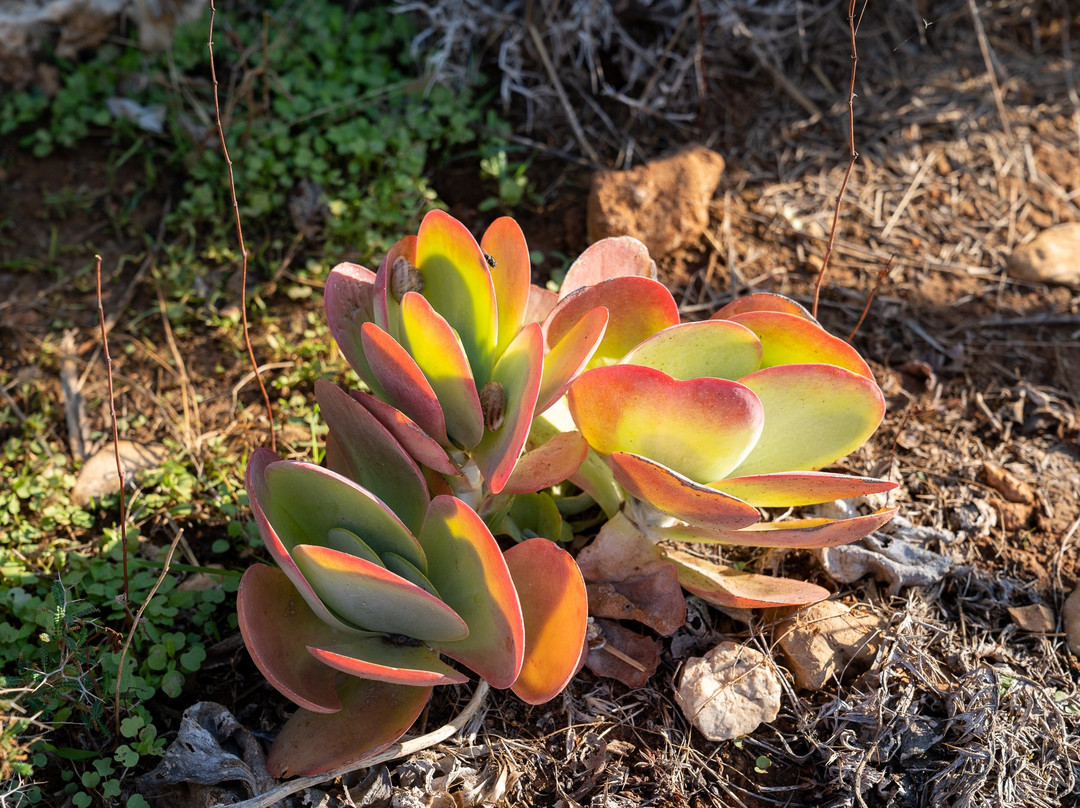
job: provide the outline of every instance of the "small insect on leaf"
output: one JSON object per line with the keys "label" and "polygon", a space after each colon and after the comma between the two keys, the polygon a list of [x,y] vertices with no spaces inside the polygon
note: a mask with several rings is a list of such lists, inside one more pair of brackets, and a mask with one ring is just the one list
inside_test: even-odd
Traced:
{"label": "small insect on leaf", "polygon": [[485,426],[489,431],[497,431],[504,422],[506,411],[506,397],[505,390],[502,384],[496,381],[489,381],[482,388],[479,395]]}
{"label": "small insect on leaf", "polygon": [[412,263],[402,255],[395,259],[391,269],[391,292],[394,298],[399,302],[406,293],[411,292],[421,293],[424,289],[424,278]]}
{"label": "small insect on leaf", "polygon": [[490,269],[494,269],[497,268],[497,263],[495,259],[490,253],[484,252],[483,254],[484,258]]}

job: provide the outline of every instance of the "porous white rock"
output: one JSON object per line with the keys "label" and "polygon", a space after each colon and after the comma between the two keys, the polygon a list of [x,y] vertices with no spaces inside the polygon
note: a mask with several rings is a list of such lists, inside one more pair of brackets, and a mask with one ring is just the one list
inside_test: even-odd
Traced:
{"label": "porous white rock", "polygon": [[780,708],[781,682],[770,661],[759,651],[731,642],[722,642],[703,657],[690,659],[684,667],[674,698],[687,717],[706,738],[715,741],[729,740],[750,733],[760,725],[775,720]]}
{"label": "porous white rock", "polygon": [[1071,222],[1056,225],[1043,230],[1030,242],[1015,249],[1008,261],[1008,273],[1011,277],[1034,282],[1080,286],[1080,222]]}

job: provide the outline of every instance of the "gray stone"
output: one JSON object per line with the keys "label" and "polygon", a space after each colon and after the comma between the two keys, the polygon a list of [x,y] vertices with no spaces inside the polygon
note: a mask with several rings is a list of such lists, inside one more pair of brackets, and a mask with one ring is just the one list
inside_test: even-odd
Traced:
{"label": "gray stone", "polygon": [[691,658],[683,668],[675,698],[685,715],[706,738],[715,741],[729,740],[750,733],[760,725],[775,720],[780,708],[781,682],[771,662],[759,651],[733,642],[722,642],[701,658]]}

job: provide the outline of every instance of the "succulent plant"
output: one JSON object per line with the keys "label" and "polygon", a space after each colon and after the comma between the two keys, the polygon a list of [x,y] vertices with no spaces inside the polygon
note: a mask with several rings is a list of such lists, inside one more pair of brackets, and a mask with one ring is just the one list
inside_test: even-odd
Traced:
{"label": "succulent plant", "polygon": [[[892,508],[845,520],[807,519],[763,523],[760,508],[801,506],[891,489],[890,482],[819,471],[865,442],[881,420],[885,401],[868,367],[854,349],[826,332],[800,305],[776,295],[750,295],[724,307],[709,321],[685,323],[643,245],[628,237],[597,242],[569,268],[559,294],[531,285],[529,253],[520,229],[510,218],[498,219],[477,242],[462,223],[434,210],[412,235],[396,243],[375,273],[351,263],[335,267],[326,285],[325,304],[332,335],[368,390],[349,391],[322,380],[314,390],[328,427],[325,468],[258,449],[249,460],[247,488],[260,533],[277,567],[257,564],[244,573],[237,601],[241,632],[256,663],[273,686],[301,707],[278,735],[267,763],[275,775],[323,772],[394,743],[416,719],[436,685],[465,682],[469,669],[496,688],[509,688],[528,703],[541,703],[562,691],[584,660],[587,612],[608,617],[595,589],[589,600],[579,564],[552,539],[571,539],[567,516],[597,503],[606,523],[579,558],[591,581],[610,581],[612,610],[623,609],[619,587],[653,592],[665,614],[637,609],[638,619],[667,634],[686,617],[682,587],[722,605],[755,606],[813,602],[828,593],[810,584],[743,572],[658,545],[659,540],[811,548],[854,540],[889,520]],[[604,635],[625,638],[627,632],[611,624]],[[492,532],[509,535],[504,553]],[[568,497],[567,480],[586,494]]]}

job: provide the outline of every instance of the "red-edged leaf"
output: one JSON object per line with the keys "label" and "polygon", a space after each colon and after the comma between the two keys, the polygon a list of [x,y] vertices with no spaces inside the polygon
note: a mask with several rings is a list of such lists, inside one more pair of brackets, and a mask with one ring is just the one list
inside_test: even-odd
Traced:
{"label": "red-edged leaf", "polygon": [[572,557],[547,539],[534,538],[513,546],[504,555],[520,600],[524,623],[525,654],[519,675],[512,687],[513,692],[526,703],[539,704],[547,701],[562,691],[576,672],[585,636],[588,609],[584,581]]}
{"label": "red-edged leaf", "polygon": [[496,363],[491,375],[492,381],[502,385],[505,397],[505,418],[496,430],[486,430],[482,439],[476,447],[473,454],[476,464],[483,474],[492,493],[499,493],[504,487],[511,474],[525,444],[532,422],[541,380],[543,365],[543,350],[541,330],[538,324],[533,323],[524,327]]}
{"label": "red-edged leaf", "polygon": [[264,564],[256,564],[245,570],[237,594],[237,612],[240,631],[253,661],[272,686],[295,703],[312,711],[326,713],[336,712],[341,706],[334,685],[335,673],[308,653],[306,644],[335,642],[345,638],[317,617],[282,571]]}
{"label": "red-edged leaf", "polygon": [[536,412],[541,414],[565,394],[571,382],[584,370],[604,336],[608,320],[608,311],[604,308],[597,308],[587,314],[572,327],[545,355],[543,373]]}
{"label": "red-edged leaf", "polygon": [[656,333],[679,322],[678,307],[669,291],[657,281],[644,277],[631,276],[613,278],[597,285],[581,288],[560,300],[545,322],[546,343],[553,347],[584,317],[598,307],[605,307],[610,314],[604,337],[589,363],[590,367],[617,362],[639,343]]}
{"label": "red-edged leaf", "polygon": [[364,267],[349,263],[336,265],[329,275],[324,291],[324,306],[328,323],[333,337],[348,362],[368,387],[378,395],[385,396],[385,392],[374,376],[364,352],[361,335],[361,325],[374,320],[374,273]]}
{"label": "red-edged leaf", "polygon": [[401,341],[424,373],[443,411],[448,436],[464,448],[472,448],[483,436],[484,422],[477,390],[467,358],[458,336],[423,296],[410,291],[401,299]]}
{"label": "red-edged leaf", "polygon": [[729,303],[713,314],[711,319],[724,319],[749,312],[770,311],[795,315],[814,323],[818,322],[807,309],[792,299],[773,293],[755,293],[738,298]]}
{"label": "red-edged leaf", "polygon": [[719,529],[733,530],[749,526],[759,521],[760,515],[752,505],[727,493],[696,483],[664,466],[637,455],[623,452],[615,452],[608,458],[616,480],[631,494],[659,511],[689,523]]}
{"label": "red-edged leaf", "polygon": [[315,393],[323,416],[335,438],[336,454],[341,459],[332,464],[329,442],[326,450],[329,467],[351,479],[374,494],[396,513],[414,534],[422,524],[430,498],[421,470],[389,431],[364,407],[355,399],[335,385],[320,379],[315,382]]}
{"label": "red-edged leaf", "polygon": [[537,492],[565,481],[579,469],[588,454],[589,448],[587,443],[578,432],[559,433],[547,442],[521,456],[503,489],[503,493],[512,494],[521,494]]}
{"label": "red-edged leaf", "polygon": [[395,265],[400,257],[410,266],[414,266],[416,261],[417,238],[413,236],[406,236],[394,244],[385,256],[375,277],[374,292],[374,313],[373,322],[395,339],[399,339],[400,306],[399,299],[395,297],[392,288]]}
{"label": "red-edged leaf", "polygon": [[276,738],[267,758],[267,770],[275,777],[321,774],[382,751],[397,741],[413,724],[429,700],[433,688],[407,686],[350,677],[338,689],[343,709],[330,715],[316,713],[301,709],[288,720]]}
{"label": "red-edged leaf", "polygon": [[362,328],[362,339],[364,350],[376,378],[396,406],[439,443],[446,445],[447,439],[444,413],[437,397],[417,363],[397,341],[373,323],[366,323]]}
{"label": "red-edged leaf", "polygon": [[447,604],[464,619],[469,629],[469,636],[461,641],[431,643],[433,647],[475,671],[495,688],[507,688],[517,679],[523,661],[524,627],[520,603],[504,557],[490,531],[476,512],[455,497],[441,496],[433,500],[419,540],[429,558],[429,578]]}
{"label": "red-edged leaf", "polygon": [[756,334],[761,343],[762,352],[761,367],[765,368],[782,365],[805,364],[823,364],[841,367],[872,380],[874,376],[866,363],[854,348],[842,340],[829,334],[816,323],[794,314],[768,311],[758,311],[734,315],[720,322],[734,322],[744,326]]}
{"label": "red-edged leaf", "polygon": [[416,462],[428,468],[449,476],[456,476],[462,471],[448,455],[445,449],[407,416],[392,406],[369,394],[359,391],[353,391],[349,394],[376,418],[402,446]]}
{"label": "red-edged leaf", "polygon": [[884,414],[885,404],[881,390],[873,380],[836,366],[803,364],[766,368],[742,378],[740,382],[756,394],[764,411],[764,428],[752,450],[739,465],[725,476],[748,476],[787,471],[820,469],[861,446],[876,429]]}
{"label": "red-edged leaf", "polygon": [[649,255],[647,247],[640,241],[628,236],[604,238],[589,246],[568,269],[560,288],[559,296],[560,300],[582,287],[593,286],[616,277],[639,276],[655,280],[657,276],[656,264]]}
{"label": "red-edged leaf", "polygon": [[809,582],[750,573],[727,566],[713,563],[674,549],[664,549],[664,555],[675,564],[680,584],[689,592],[713,604],[727,608],[763,608],[807,605],[826,599],[830,594],[828,590]]}
{"label": "red-edged leaf", "polygon": [[663,529],[663,537],[677,540],[704,543],[729,544],[756,547],[779,547],[797,549],[807,549],[843,545],[864,537],[881,527],[893,517],[898,509],[892,506],[867,515],[841,520],[833,520],[822,518],[799,519],[780,522],[760,523],[741,530],[722,531],[690,526],[675,526]]}
{"label": "red-edged leaf", "polygon": [[602,453],[629,452],[649,458],[697,482],[704,482],[724,477],[750,453],[761,432],[764,416],[756,395],[740,383],[721,379],[703,378],[680,381],[654,369],[633,365],[615,365],[586,371],[572,384],[568,394],[569,408],[578,427],[592,448]]}
{"label": "red-edged leaf", "polygon": [[398,634],[431,642],[461,640],[468,636],[469,630],[464,621],[451,607],[425,590],[383,567],[353,555],[329,548],[310,545],[298,545],[292,549],[292,557],[325,604],[344,619],[360,628],[386,634]]}
{"label": "red-edged leaf", "polygon": [[815,504],[894,490],[898,484],[885,480],[814,471],[794,471],[723,479],[709,484],[709,488],[715,488],[743,500],[756,507],[789,507]]}
{"label": "red-edged leaf", "polygon": [[481,248],[495,263],[490,272],[498,310],[498,345],[496,353],[501,354],[524,324],[530,294],[531,262],[525,237],[516,221],[509,217],[501,217],[492,222],[481,239]]}
{"label": "red-edged leaf", "polygon": [[424,279],[423,294],[459,335],[477,384],[481,386],[489,379],[498,340],[498,325],[495,291],[488,266],[479,245],[464,225],[443,211],[433,210],[424,216],[419,230],[416,251],[416,267]]}
{"label": "red-edged leaf", "polygon": [[438,654],[423,646],[398,644],[380,636],[346,642],[334,645],[308,646],[310,655],[325,665],[351,675],[373,680],[412,686],[455,684],[467,682],[469,678],[440,661]]}
{"label": "red-edged leaf", "polygon": [[556,293],[531,283],[529,290],[529,296],[523,323],[541,323],[545,321],[557,303],[558,297]]}
{"label": "red-edged leaf", "polygon": [[624,357],[622,363],[648,366],[681,380],[703,377],[711,377],[734,380],[753,372],[761,367],[762,351],[761,344],[754,333],[740,324],[725,320],[710,320],[675,325],[665,329],[639,344]]}

